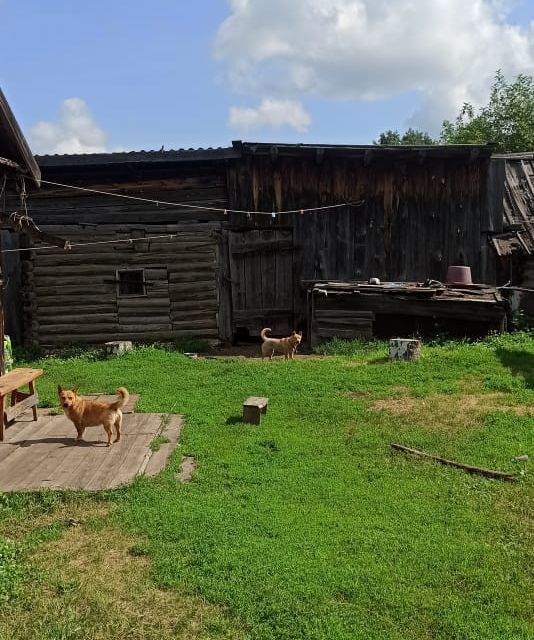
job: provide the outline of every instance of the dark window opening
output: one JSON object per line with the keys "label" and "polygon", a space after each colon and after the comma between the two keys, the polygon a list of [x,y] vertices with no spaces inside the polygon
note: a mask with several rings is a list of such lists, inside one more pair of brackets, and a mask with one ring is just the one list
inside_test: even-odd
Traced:
{"label": "dark window opening", "polygon": [[146,294],[145,288],[144,269],[138,269],[136,270],[120,270],[117,272],[118,286],[118,296],[141,296]]}

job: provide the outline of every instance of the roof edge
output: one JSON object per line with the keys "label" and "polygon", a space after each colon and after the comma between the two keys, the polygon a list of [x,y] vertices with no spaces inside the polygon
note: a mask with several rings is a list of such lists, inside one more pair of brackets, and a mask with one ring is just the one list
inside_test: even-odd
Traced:
{"label": "roof edge", "polygon": [[0,127],[7,138],[8,145],[17,157],[8,158],[21,166],[35,181],[39,186],[41,177],[40,169],[22,132],[7,100],[7,99],[0,88]]}

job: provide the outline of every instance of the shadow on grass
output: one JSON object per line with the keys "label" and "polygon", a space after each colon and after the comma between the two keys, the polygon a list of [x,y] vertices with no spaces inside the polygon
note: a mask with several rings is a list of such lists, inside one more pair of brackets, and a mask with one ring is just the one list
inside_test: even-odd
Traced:
{"label": "shadow on grass", "polygon": [[523,377],[528,388],[534,388],[534,354],[524,351],[514,350],[510,350],[502,348],[498,348],[496,352],[503,366],[508,367],[514,376],[521,376]]}
{"label": "shadow on grass", "polygon": [[242,424],[243,423],[242,416],[237,415],[239,416],[231,416],[226,420],[225,424],[230,425]]}

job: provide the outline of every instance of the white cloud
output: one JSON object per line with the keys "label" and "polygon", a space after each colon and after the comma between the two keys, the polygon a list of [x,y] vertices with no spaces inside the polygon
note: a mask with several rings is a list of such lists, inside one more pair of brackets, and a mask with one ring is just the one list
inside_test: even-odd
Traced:
{"label": "white cloud", "polygon": [[63,100],[61,105],[58,118],[56,122],[42,121],[33,126],[29,136],[32,150],[37,154],[63,154],[86,153],[97,153],[107,151],[107,137],[105,132],[96,122],[89,108],[83,99],[74,97]]}
{"label": "white cloud", "polygon": [[311,116],[304,108],[301,103],[291,100],[264,99],[257,108],[239,107],[231,107],[229,114],[229,118],[228,123],[230,127],[244,131],[248,131],[265,127],[276,129],[286,126],[291,127],[301,132],[305,132],[311,123]]}
{"label": "white cloud", "polygon": [[507,10],[513,0],[230,0],[231,14],[220,27],[215,44],[215,55],[227,64],[228,77],[234,89],[253,95],[274,95],[290,99],[312,96],[334,99],[359,100],[378,100],[413,91],[421,96],[422,107],[414,116],[413,123],[436,129],[444,117],[454,117],[463,101],[484,102],[495,72],[500,67],[506,76],[522,73],[534,73],[534,23],[523,27],[506,23]]}

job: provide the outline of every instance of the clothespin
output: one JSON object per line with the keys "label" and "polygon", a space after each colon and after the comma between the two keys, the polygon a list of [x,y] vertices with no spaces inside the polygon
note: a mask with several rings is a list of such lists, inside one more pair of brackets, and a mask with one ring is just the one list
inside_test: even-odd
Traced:
{"label": "clothespin", "polygon": [[304,212],[302,208],[300,211],[300,215],[304,215]]}
{"label": "clothespin", "polygon": [[227,216],[228,214],[228,213],[227,209],[224,209],[224,216]]}
{"label": "clothespin", "polygon": [[275,219],[277,215],[276,212],[272,212],[271,215],[273,219]]}
{"label": "clothespin", "polygon": [[252,217],[250,212],[247,212],[246,217],[247,215],[247,219],[249,222],[252,218]]}

